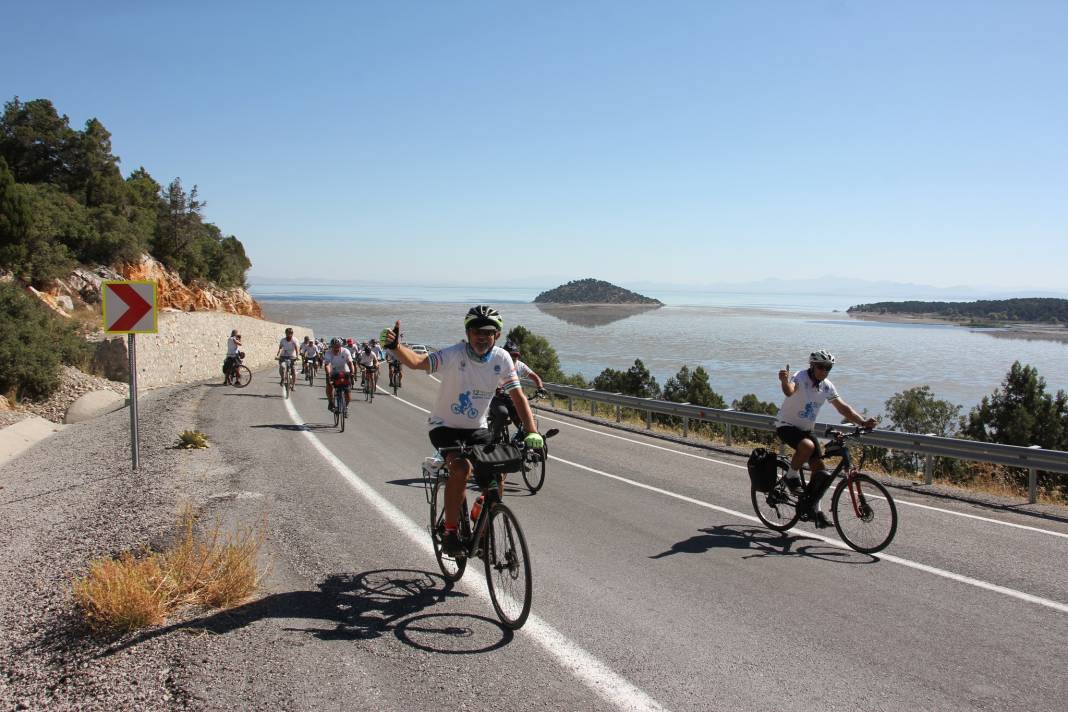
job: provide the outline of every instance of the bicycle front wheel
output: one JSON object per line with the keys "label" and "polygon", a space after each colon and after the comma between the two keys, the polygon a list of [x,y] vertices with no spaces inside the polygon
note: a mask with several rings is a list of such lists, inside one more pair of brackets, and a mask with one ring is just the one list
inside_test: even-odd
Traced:
{"label": "bicycle front wheel", "polygon": [[532,451],[525,456],[522,463],[522,473],[524,481],[532,494],[540,490],[544,484],[547,466],[547,446],[533,451]]}
{"label": "bicycle front wheel", "polygon": [[497,503],[491,512],[486,534],[485,572],[493,606],[502,624],[507,628],[514,630],[523,626],[530,612],[532,596],[532,575],[527,545],[518,521],[510,509],[505,505]]}
{"label": "bicycle front wheel", "polygon": [[779,467],[779,476],[773,488],[768,492],[762,492],[751,487],[751,500],[755,511],[760,520],[771,529],[784,533],[795,525],[799,516],[797,509],[797,497],[791,494],[786,485],[783,470]]}
{"label": "bicycle front wheel", "polygon": [[235,387],[242,388],[248,385],[251,380],[251,372],[249,368],[243,365],[237,365],[230,374],[231,384]]}
{"label": "bicycle front wheel", "polygon": [[866,474],[853,475],[851,486],[849,477],[841,481],[834,492],[831,505],[834,524],[838,533],[847,545],[859,552],[871,554],[882,550],[891,542],[896,533],[897,523],[896,507],[891,496],[884,486]]}
{"label": "bicycle front wheel", "polygon": [[[454,582],[462,577],[466,567],[467,559],[463,557],[455,558],[443,552],[441,546],[441,538],[444,532],[444,524],[445,480],[439,479],[433,484],[430,506],[430,529],[435,557],[442,573],[446,580]],[[461,517],[466,516],[466,508],[462,508]]]}

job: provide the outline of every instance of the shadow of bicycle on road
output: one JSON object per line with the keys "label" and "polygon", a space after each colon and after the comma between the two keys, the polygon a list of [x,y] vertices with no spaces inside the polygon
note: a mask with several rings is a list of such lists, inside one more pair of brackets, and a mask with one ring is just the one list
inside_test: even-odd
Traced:
{"label": "shadow of bicycle on road", "polygon": [[371,640],[391,634],[403,643],[422,650],[446,654],[476,654],[501,648],[512,641],[514,634],[494,620],[483,616],[460,613],[428,613],[424,611],[451,599],[468,598],[439,574],[416,570],[390,569],[331,575],[318,585],[318,591],[293,591],[270,595],[237,607],[143,633],[108,649],[99,657],[107,657],[155,638],[178,632],[224,635],[266,619],[298,619],[322,622],[333,626],[286,627],[281,630],[307,633],[321,640]]}
{"label": "shadow of bicycle on road", "polygon": [[842,549],[806,536],[802,533],[778,533],[767,529],[740,525],[717,525],[710,528],[700,529],[701,534],[675,543],[668,550],[648,557],[654,560],[680,554],[702,554],[714,549],[733,549],[750,552],[742,559],[787,556],[803,556],[847,564],[870,564],[879,561],[876,557]]}

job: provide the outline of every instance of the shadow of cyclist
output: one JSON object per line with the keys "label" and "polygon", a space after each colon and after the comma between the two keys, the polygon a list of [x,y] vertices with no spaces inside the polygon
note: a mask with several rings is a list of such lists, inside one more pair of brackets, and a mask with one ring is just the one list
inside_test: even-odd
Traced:
{"label": "shadow of cyclist", "polygon": [[802,534],[779,534],[766,529],[739,525],[718,525],[699,530],[702,534],[674,543],[671,548],[648,558],[658,559],[679,554],[699,554],[715,549],[732,549],[753,552],[741,558],[760,558],[774,556],[806,556],[840,563],[865,564],[877,561],[875,557],[841,549],[806,537]]}

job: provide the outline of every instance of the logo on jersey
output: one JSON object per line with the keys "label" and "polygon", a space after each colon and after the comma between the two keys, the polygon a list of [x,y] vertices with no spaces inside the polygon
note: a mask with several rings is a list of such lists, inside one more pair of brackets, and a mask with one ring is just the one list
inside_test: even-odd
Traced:
{"label": "logo on jersey", "polygon": [[498,364],[497,363],[494,367],[494,371],[499,374],[501,371],[501,366]]}
{"label": "logo on jersey", "polygon": [[798,416],[804,420],[815,420],[819,407],[816,402],[809,402],[802,411],[799,412]]}
{"label": "logo on jersey", "polygon": [[459,394],[457,402],[451,405],[450,409],[454,414],[461,415],[465,415],[470,419],[474,419],[478,417],[478,412],[472,403],[470,395],[471,391],[469,391]]}

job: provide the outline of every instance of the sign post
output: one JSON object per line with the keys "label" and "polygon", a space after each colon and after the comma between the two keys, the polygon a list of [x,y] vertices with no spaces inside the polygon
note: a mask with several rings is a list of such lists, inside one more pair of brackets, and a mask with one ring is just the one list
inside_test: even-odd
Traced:
{"label": "sign post", "polygon": [[103,312],[104,330],[108,335],[127,334],[130,377],[129,388],[132,469],[136,472],[139,468],[139,442],[137,396],[136,333],[158,333],[156,300],[157,286],[154,281],[104,281],[103,286]]}

